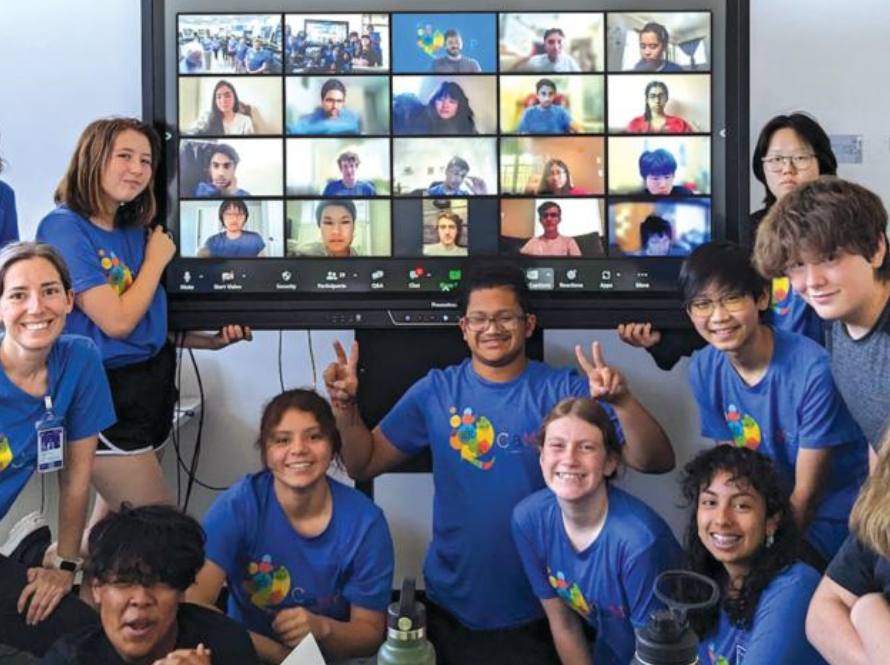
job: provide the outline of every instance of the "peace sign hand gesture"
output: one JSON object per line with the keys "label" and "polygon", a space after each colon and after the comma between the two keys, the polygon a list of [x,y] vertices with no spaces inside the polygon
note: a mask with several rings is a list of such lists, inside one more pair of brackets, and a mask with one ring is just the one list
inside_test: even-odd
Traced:
{"label": "peace sign hand gesture", "polygon": [[354,405],[358,388],[358,368],[359,349],[357,341],[352,343],[348,359],[342,344],[338,341],[334,341],[334,348],[337,359],[324,370],[323,377],[333,409],[345,410]]}
{"label": "peace sign hand gesture", "polygon": [[613,403],[618,402],[630,394],[623,374],[616,369],[609,367],[606,363],[603,355],[601,346],[599,342],[593,342],[591,346],[592,360],[588,360],[580,345],[576,345],[575,350],[578,361],[582,369],[587,375],[589,382],[591,397]]}

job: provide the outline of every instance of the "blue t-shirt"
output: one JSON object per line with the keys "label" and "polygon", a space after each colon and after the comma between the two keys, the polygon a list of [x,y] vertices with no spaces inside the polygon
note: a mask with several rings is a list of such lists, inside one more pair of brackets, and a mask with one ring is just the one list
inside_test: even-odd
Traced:
{"label": "blue t-shirt", "polygon": [[833,382],[828,353],[815,342],[803,336],[774,329],[774,349],[767,372],[755,386],[749,386],[740,378],[725,354],[710,346],[694,354],[689,369],[690,385],[699,407],[702,435],[718,440],[734,441],[736,445],[755,449],[771,458],[789,493],[794,486],[798,449],[829,448],[833,449],[821,496],[806,537],[826,559],[831,559],[846,537],[846,522],[859,489],[867,474],[867,447],[864,436],[847,409]]}
{"label": "blue t-shirt", "polygon": [[303,607],[312,612],[342,621],[348,619],[350,605],[384,612],[390,599],[394,564],[393,544],[382,511],[360,492],[327,477],[333,502],[331,519],[326,529],[317,537],[304,537],[294,530],[275,496],[273,475],[267,470],[244,477],[219,497],[205,515],[203,523],[207,534],[206,557],[225,571],[229,590],[227,614],[252,631],[275,638],[271,625],[275,615],[281,609]]}
{"label": "blue t-shirt", "polygon": [[376,189],[372,183],[365,181],[357,181],[353,187],[347,187],[342,179],[334,181],[329,181],[322,192],[322,196],[376,196]]}
{"label": "blue t-shirt", "polygon": [[[262,48],[258,50],[254,48],[249,48],[246,52],[245,61],[247,69],[252,72],[257,73],[256,71],[264,64],[273,62],[273,55],[269,50]],[[268,73],[272,70],[268,66],[264,73]]]}
{"label": "blue t-shirt", "polygon": [[432,196],[466,196],[471,193],[460,187],[455,191],[447,189],[444,183],[440,183],[430,186],[426,194]]}
{"label": "blue t-shirt", "polygon": [[581,552],[576,551],[566,533],[558,500],[551,490],[544,489],[523,500],[513,513],[513,536],[534,593],[541,599],[559,598],[595,629],[596,640],[590,647],[595,665],[627,665],[633,657],[635,641],[634,628],[647,624],[651,612],[663,606],[653,594],[655,578],[665,570],[682,567],[683,552],[664,520],[643,502],[617,488],[608,486],[608,511],[602,530],[594,542]]}
{"label": "blue t-shirt", "polygon": [[312,113],[302,116],[296,123],[288,124],[288,134],[351,135],[359,134],[361,130],[361,124],[359,116],[351,110],[343,108],[337,117],[328,117],[322,108],[318,107]]}
{"label": "blue t-shirt", "polygon": [[776,328],[801,334],[824,346],[824,323],[812,307],[808,305],[801,295],[793,290],[787,277],[781,277],[772,279],[771,286],[771,305],[768,311],[768,321]]}
{"label": "blue t-shirt", "polygon": [[4,182],[0,181],[0,247],[1,247],[11,242],[19,240],[19,234],[14,192],[12,188]]}
{"label": "blue t-shirt", "polygon": [[201,181],[196,186],[193,193],[193,196],[198,197],[207,197],[214,198],[223,196],[230,197],[245,197],[250,196],[248,191],[238,188],[233,193],[222,194],[221,190],[211,183],[205,181]]}
{"label": "blue t-shirt", "polygon": [[746,630],[732,624],[726,613],[721,611],[716,629],[700,639],[699,658],[702,665],[759,665],[768,663],[795,665],[827,665],[807,640],[805,632],[805,620],[810,600],[820,580],[819,574],[811,567],[803,563],[796,563],[778,574],[761,594],[750,628]]}
{"label": "blue t-shirt", "polygon": [[[71,273],[75,295],[108,283],[119,296],[131,286],[143,263],[147,232],[144,227],[136,226],[108,231],[97,226],[64,206],[60,206],[40,221],[35,238],[53,244],[62,254]],[[168,332],[166,292],[159,284],[144,316],[125,339],[116,339],[106,335],[77,305],[68,317],[65,330],[69,333],[83,335],[92,339],[99,348],[105,367],[114,368],[146,360],[157,354],[166,342]]]}
{"label": "blue t-shirt", "polygon": [[205,246],[212,257],[219,257],[237,258],[246,257],[255,257],[265,248],[265,244],[260,234],[250,231],[242,231],[241,236],[234,240],[228,238],[225,232],[215,234],[207,239]]}
{"label": "blue t-shirt", "polygon": [[571,125],[571,116],[561,105],[552,104],[546,108],[536,105],[525,109],[519,123],[518,132],[524,134],[561,134],[568,133]]}
{"label": "blue t-shirt", "polygon": [[[544,486],[535,437],[545,415],[565,396],[589,396],[589,381],[574,370],[553,368],[533,360],[518,378],[504,383],[489,382],[476,374],[469,359],[457,365],[432,371],[414,384],[380,422],[381,431],[402,452],[411,456],[429,447],[432,453],[434,490],[432,528],[433,532],[424,567],[427,595],[471,629],[494,629],[512,627],[541,618],[543,612],[522,569],[522,564],[511,536],[511,516],[517,503]],[[617,426],[617,420],[608,404],[604,406]]]}
{"label": "blue t-shirt", "polygon": [[[53,414],[65,420],[66,444],[95,435],[115,423],[115,414],[108,383],[98,351],[90,340],[78,336],[62,335],[54,343],[47,358],[48,393],[52,399]],[[37,441],[35,425],[46,413],[44,399],[32,396],[11,382],[0,365],[0,519],[4,517],[37,467]]]}

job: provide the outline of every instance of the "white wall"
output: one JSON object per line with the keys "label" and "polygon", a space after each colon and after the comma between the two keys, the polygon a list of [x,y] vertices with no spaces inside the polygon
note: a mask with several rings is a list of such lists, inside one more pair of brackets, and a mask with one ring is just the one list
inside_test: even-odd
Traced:
{"label": "white wall", "polygon": [[[135,115],[140,112],[139,41],[139,0],[97,3],[33,0],[27,3],[4,2],[0,11],[0,41],[15,58],[0,59],[3,102],[0,106],[1,153],[10,164],[3,176],[16,189],[23,237],[31,237],[37,222],[51,207],[51,193],[65,166],[79,132],[90,119],[107,114]],[[884,177],[890,165],[886,108],[890,107],[890,89],[880,83],[877,55],[890,19],[890,5],[883,0],[859,0],[854,4],[823,0],[752,0],[751,128],[753,142],[762,123],[776,113],[806,108],[833,133],[862,133],[865,138],[865,164],[855,167],[841,166],[842,173],[888,195],[890,186]],[[197,472],[209,484],[228,484],[258,465],[253,444],[262,403],[278,391],[278,332],[262,332],[253,344],[243,344],[217,353],[197,352],[207,398],[203,461]],[[611,331],[550,331],[545,337],[545,358],[553,364],[572,364],[572,345],[601,339],[608,359],[625,370],[631,386],[667,428],[681,463],[705,443],[697,434],[697,415],[685,382],[685,362],[668,374],[659,371],[647,355],[619,344]],[[388,514],[397,542],[400,572],[417,572],[429,534],[431,485],[427,476],[385,476],[377,484],[377,498]],[[629,472],[620,482],[652,503],[676,529],[681,529],[683,512],[677,505],[676,474],[647,478]],[[287,387],[313,384],[306,332],[284,332],[283,368]],[[334,337],[348,342],[352,333],[312,332],[319,373],[331,357],[330,344]],[[17,514],[39,507],[39,485],[32,484],[0,527],[0,540]],[[190,508],[199,516],[213,499],[213,492],[197,490]],[[175,460],[169,452],[164,463],[171,482],[175,482]],[[183,392],[195,394],[194,379],[186,368]],[[186,442],[195,436],[194,424],[183,431]],[[763,194],[754,182],[752,200],[756,202]]]}

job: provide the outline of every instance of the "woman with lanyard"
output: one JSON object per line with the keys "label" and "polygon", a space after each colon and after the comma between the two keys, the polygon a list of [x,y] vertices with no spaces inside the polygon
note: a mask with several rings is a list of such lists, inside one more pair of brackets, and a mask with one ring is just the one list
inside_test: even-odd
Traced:
{"label": "woman with lanyard", "polygon": [[[41,221],[36,236],[56,246],[67,261],[73,277],[74,307],[65,330],[92,338],[100,350],[114,400],[118,423],[100,433],[92,480],[98,494],[91,525],[125,500],[136,505],[173,501],[155,452],[168,440],[176,397],[174,347],[168,338],[166,294],[159,280],[176,251],[174,242],[161,226],[149,228],[155,216],[154,175],[160,156],[160,140],[153,128],[133,118],[110,118],[93,121],[82,133],[68,168],[54,195],[59,206]],[[216,335],[188,332],[181,337],[184,346],[218,350],[239,339],[251,339],[250,329],[227,325]]]}
{"label": "woman with lanyard", "polygon": [[0,311],[3,327],[0,356],[0,518],[4,517],[36,469],[43,472],[58,471],[59,493],[59,525],[57,553],[45,558],[42,567],[27,568],[0,554],[0,642],[41,656],[61,634],[96,621],[95,613],[69,594],[81,562],[79,554],[89,497],[90,472],[99,431],[111,426],[115,419],[109,387],[96,346],[89,339],[61,334],[74,302],[71,279],[62,257],[45,243],[21,242],[8,245],[0,252]]}

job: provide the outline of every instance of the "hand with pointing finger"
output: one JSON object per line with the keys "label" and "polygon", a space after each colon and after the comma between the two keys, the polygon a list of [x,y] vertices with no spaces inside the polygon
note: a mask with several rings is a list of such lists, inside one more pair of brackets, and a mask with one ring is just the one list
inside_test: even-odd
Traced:
{"label": "hand with pointing finger", "polygon": [[357,341],[352,343],[348,359],[344,349],[339,341],[334,341],[334,348],[337,359],[324,370],[323,378],[333,408],[343,410],[352,407],[355,403],[358,387],[358,367],[359,349]]}
{"label": "hand with pointing finger", "polygon": [[580,344],[575,347],[576,356],[581,367],[588,377],[591,396],[596,399],[601,399],[607,402],[614,403],[618,402],[630,394],[623,374],[618,370],[608,366],[605,361],[600,343],[594,341],[591,346],[592,355],[590,360],[585,356]]}

